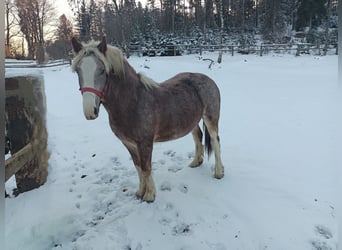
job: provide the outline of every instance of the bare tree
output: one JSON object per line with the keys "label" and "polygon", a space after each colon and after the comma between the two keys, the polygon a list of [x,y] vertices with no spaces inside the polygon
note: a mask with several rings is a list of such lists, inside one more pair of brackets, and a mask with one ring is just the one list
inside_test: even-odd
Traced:
{"label": "bare tree", "polygon": [[5,53],[6,57],[11,55],[12,54],[11,47],[11,38],[15,37],[16,35],[17,37],[20,32],[20,31],[18,23],[18,19],[16,13],[16,7],[12,0],[6,0],[5,3]]}
{"label": "bare tree", "polygon": [[28,49],[28,57],[34,59],[32,58],[37,58],[39,62],[43,62],[41,61],[44,60],[44,41],[45,29],[46,25],[50,23],[53,19],[55,14],[53,5],[47,0],[16,0],[15,3],[17,7],[20,29],[23,34],[27,43]]}

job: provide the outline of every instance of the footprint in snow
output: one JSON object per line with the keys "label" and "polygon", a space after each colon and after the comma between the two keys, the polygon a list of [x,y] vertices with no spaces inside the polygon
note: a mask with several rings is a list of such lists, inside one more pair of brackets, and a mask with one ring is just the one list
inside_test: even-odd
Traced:
{"label": "footprint in snow", "polygon": [[185,194],[188,192],[188,186],[185,184],[183,183],[179,185],[178,188],[179,191]]}
{"label": "footprint in snow", "polygon": [[174,157],[176,154],[176,152],[171,150],[168,150],[164,152],[164,155],[171,156],[169,157]]}
{"label": "footprint in snow", "polygon": [[176,236],[177,235],[187,235],[191,234],[192,230],[191,229],[191,225],[184,223],[180,223],[173,227],[172,232],[172,234]]}
{"label": "footprint in snow", "polygon": [[171,183],[168,181],[163,181],[160,186],[160,190],[163,191],[171,191],[172,187],[171,189]]}
{"label": "footprint in snow", "polygon": [[171,172],[175,173],[183,169],[183,166],[179,164],[175,164],[177,165],[172,165],[168,167],[168,171]]}
{"label": "footprint in snow", "polygon": [[331,239],[333,236],[329,228],[326,227],[322,225],[316,225],[315,230],[316,233],[320,236],[326,239]]}
{"label": "footprint in snow", "polygon": [[116,166],[120,166],[121,164],[121,163],[118,158],[119,157],[111,157],[111,162]]}
{"label": "footprint in snow", "polygon": [[311,244],[313,248],[313,250],[332,250],[334,249],[325,242],[317,240],[313,241],[312,240]]}
{"label": "footprint in snow", "polygon": [[193,159],[195,157],[195,153],[193,150],[192,152],[188,152],[187,155],[188,159]]}
{"label": "footprint in snow", "polygon": [[334,237],[330,229],[322,225],[316,225],[314,229],[315,233],[321,238],[319,239],[313,240],[312,239],[311,244],[314,250],[331,250],[333,249],[326,241]]}

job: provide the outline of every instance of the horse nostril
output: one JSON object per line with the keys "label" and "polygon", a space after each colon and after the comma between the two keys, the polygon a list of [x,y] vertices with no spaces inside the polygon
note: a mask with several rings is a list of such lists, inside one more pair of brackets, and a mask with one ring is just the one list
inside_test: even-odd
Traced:
{"label": "horse nostril", "polygon": [[98,110],[95,106],[94,108],[94,113],[97,117],[98,113]]}

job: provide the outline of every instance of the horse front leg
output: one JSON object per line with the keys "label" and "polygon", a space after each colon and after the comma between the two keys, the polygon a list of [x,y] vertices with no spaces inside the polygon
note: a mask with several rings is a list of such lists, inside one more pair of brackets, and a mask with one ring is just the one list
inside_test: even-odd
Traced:
{"label": "horse front leg", "polygon": [[145,193],[146,188],[145,179],[142,174],[141,167],[140,168],[141,164],[140,157],[136,145],[132,143],[124,143],[131,156],[138,174],[139,180],[139,188],[136,192],[136,196],[140,199],[142,199]]}
{"label": "horse front leg", "polygon": [[152,142],[138,144],[137,146],[137,150],[140,161],[140,168],[137,168],[139,176],[140,182],[139,189],[136,194],[136,195],[144,201],[149,202],[153,202],[155,198],[155,192],[156,194],[154,182],[152,176],[152,171],[151,162],[152,156],[153,142],[151,141]]}

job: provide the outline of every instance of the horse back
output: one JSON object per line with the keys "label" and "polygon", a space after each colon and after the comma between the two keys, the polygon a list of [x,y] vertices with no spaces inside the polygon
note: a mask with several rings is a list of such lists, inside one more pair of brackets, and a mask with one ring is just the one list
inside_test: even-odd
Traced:
{"label": "horse back", "polygon": [[165,141],[181,137],[192,131],[209,108],[211,113],[219,113],[220,99],[219,91],[214,81],[204,74],[194,73],[181,73],[160,84],[159,88],[155,89],[157,127],[156,125],[155,141]]}

